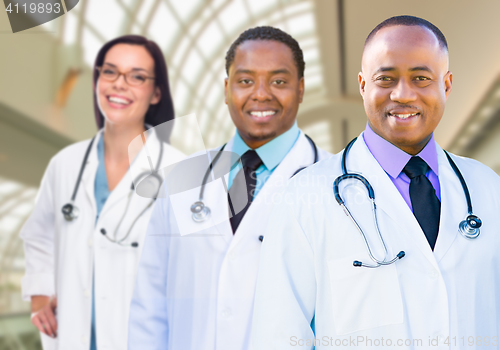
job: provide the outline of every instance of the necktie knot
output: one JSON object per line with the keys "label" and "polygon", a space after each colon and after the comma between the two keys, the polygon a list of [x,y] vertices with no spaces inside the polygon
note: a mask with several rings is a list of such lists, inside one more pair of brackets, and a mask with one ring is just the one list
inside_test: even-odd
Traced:
{"label": "necktie knot", "polygon": [[408,162],[404,168],[403,171],[410,179],[412,179],[421,175],[425,175],[426,174],[428,169],[428,165],[424,160],[417,156],[413,156]]}
{"label": "necktie knot", "polygon": [[251,170],[251,171],[255,171],[259,166],[263,164],[263,163],[261,159],[255,150],[249,150],[242,155],[241,160],[244,168],[247,168]]}

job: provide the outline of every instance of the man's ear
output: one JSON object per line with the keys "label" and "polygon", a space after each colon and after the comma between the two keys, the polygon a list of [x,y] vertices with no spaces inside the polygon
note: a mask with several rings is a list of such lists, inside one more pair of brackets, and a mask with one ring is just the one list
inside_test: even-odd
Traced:
{"label": "man's ear", "polygon": [[358,74],[358,79],[359,89],[360,93],[364,100],[365,87],[366,81],[365,81],[363,73],[360,71]]}
{"label": "man's ear", "polygon": [[453,76],[452,72],[448,71],[444,78],[445,94],[447,99],[452,89],[452,84]]}
{"label": "man's ear", "polygon": [[155,87],[155,90],[152,98],[150,102],[151,105],[154,105],[159,103],[161,99],[161,89],[160,91],[159,87]]}
{"label": "man's ear", "polygon": [[305,88],[305,84],[304,77],[301,77],[299,83],[299,103],[302,103],[303,99],[304,92]]}
{"label": "man's ear", "polygon": [[225,104],[227,104],[227,99],[228,83],[228,78],[227,76],[224,80],[224,92],[225,100]]}

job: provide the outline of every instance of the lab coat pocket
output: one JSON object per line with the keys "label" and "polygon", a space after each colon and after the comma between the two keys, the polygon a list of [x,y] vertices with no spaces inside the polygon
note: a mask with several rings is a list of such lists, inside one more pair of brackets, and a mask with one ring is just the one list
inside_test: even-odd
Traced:
{"label": "lab coat pocket", "polygon": [[349,257],[333,260],[328,262],[330,277],[332,299],[333,315],[337,335],[343,335],[359,331],[382,326],[403,323],[403,309],[401,293],[395,264],[375,268],[353,267],[353,261],[359,259],[359,256],[349,256]]}

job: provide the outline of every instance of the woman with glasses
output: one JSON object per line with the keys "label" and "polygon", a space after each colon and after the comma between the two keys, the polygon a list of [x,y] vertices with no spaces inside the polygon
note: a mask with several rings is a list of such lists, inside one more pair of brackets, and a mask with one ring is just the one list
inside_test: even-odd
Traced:
{"label": "woman with glasses", "polygon": [[127,328],[129,307],[135,280],[135,275],[150,214],[161,183],[161,169],[182,159],[182,154],[167,144],[170,127],[158,126],[173,119],[174,111],[168,83],[167,68],[162,52],[156,44],[143,37],[130,35],[117,38],[105,44],[97,54],[94,73],[94,111],[99,131],[94,138],[74,144],[62,150],[50,162],[43,178],[34,210],[20,233],[25,245],[26,272],[22,285],[23,297],[31,302],[33,324],[40,330],[44,349],[91,349],[107,349],[118,350],[127,348]]}

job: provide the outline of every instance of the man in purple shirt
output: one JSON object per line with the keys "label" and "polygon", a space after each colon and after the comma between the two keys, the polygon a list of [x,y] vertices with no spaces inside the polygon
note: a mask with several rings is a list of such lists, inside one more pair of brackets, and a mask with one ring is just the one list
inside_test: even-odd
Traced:
{"label": "man in purple shirt", "polygon": [[[358,81],[368,120],[366,129],[351,146],[346,158],[345,168],[352,176],[341,182],[338,190],[355,222],[348,217],[333,195],[334,180],[343,174],[343,152],[320,162],[294,177],[288,185],[282,202],[275,206],[262,248],[256,292],[253,323],[253,347],[260,350],[299,349],[439,349],[500,348],[500,178],[490,169],[476,161],[451,155],[467,184],[475,214],[484,221],[477,239],[470,239],[459,232],[459,225],[469,214],[464,188],[445,153],[433,139],[433,132],[441,119],[452,85],[452,74],[448,69],[448,49],[446,39],[439,29],[425,19],[409,16],[397,16],[380,23],[366,39]],[[374,218],[366,186],[355,178],[362,176],[372,185],[377,214]],[[401,251],[405,251],[405,257],[391,261]]]}

